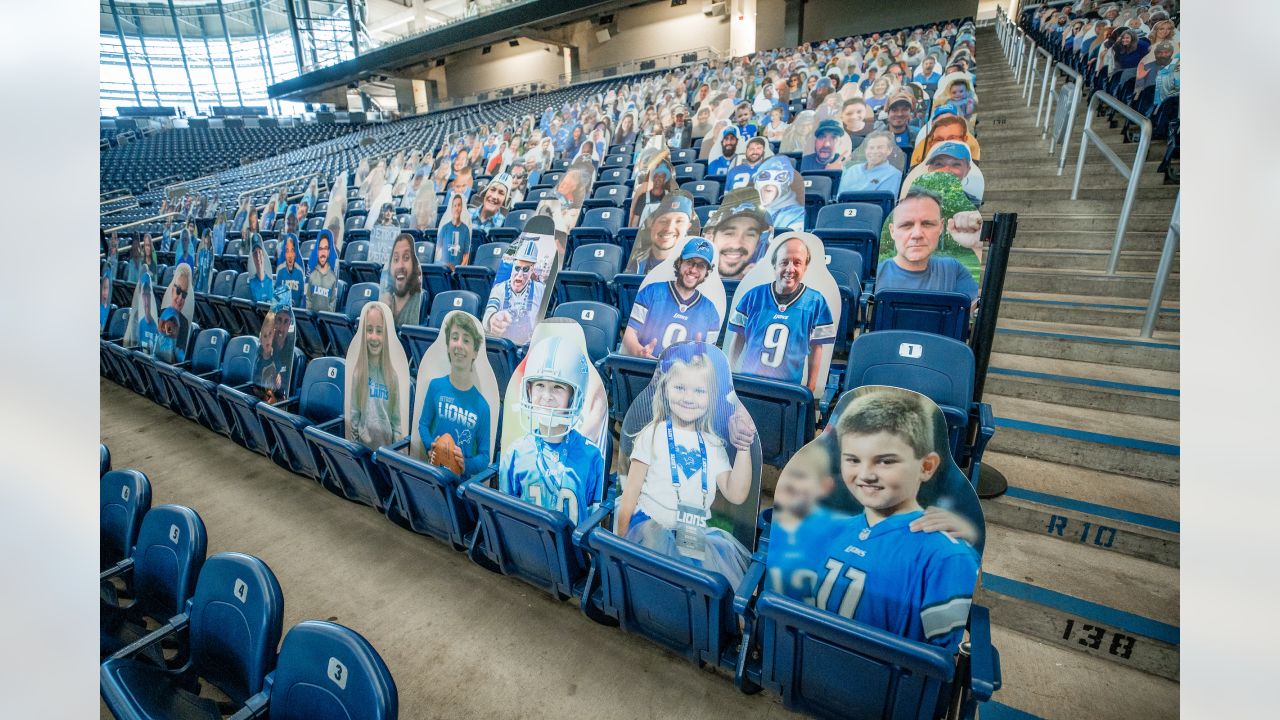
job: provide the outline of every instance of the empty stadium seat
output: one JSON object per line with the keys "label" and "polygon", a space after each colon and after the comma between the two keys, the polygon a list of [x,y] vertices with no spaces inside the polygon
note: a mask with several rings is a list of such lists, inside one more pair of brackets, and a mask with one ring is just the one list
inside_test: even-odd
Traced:
{"label": "empty stadium seat", "polygon": [[171,409],[194,422],[199,420],[199,408],[181,377],[185,371],[199,375],[211,372],[219,369],[229,336],[226,330],[219,328],[211,328],[200,332],[195,337],[193,347],[184,362],[174,365],[163,363],[157,363],[156,368],[169,393]]}
{"label": "empty stadium seat", "polygon": [[394,492],[394,501],[388,511],[398,514],[412,531],[431,536],[460,550],[465,550],[469,538],[475,529],[476,513],[473,504],[460,496],[459,488],[464,479],[447,469],[426,463],[410,455],[408,439],[394,445],[381,448],[375,452],[375,461],[381,465]]}
{"label": "empty stadium seat", "polygon": [[739,400],[755,422],[761,444],[762,462],[780,468],[804,445],[814,438],[816,413],[815,400],[808,388],[800,385],[735,373],[733,380],[734,388]]}
{"label": "empty stadium seat", "polygon": [[455,267],[454,273],[459,289],[470,291],[483,298],[487,298],[493,284],[495,274],[502,261],[503,255],[508,247],[508,243],[490,242],[474,248],[469,264]]}
{"label": "empty stadium seat", "polygon": [[[173,711],[180,707],[181,717],[222,717],[215,700],[195,694],[202,682],[217,688],[238,706],[263,689],[265,678],[275,665],[275,654],[282,630],[283,600],[280,584],[265,563],[254,557],[240,553],[221,553],[208,558],[201,569],[193,597],[188,601],[185,611],[140,640],[110,657],[100,669],[100,692],[107,707],[116,718],[158,718],[179,716]],[[135,658],[144,649],[184,630],[190,659],[181,671],[176,673]]]}
{"label": "empty stadium seat", "polygon": [[453,291],[443,292],[433,297],[427,321],[427,327],[438,328],[442,327],[444,318],[450,311],[459,310],[466,312],[479,319],[482,305],[481,296],[466,290],[455,290]]}
{"label": "empty stadium seat", "polygon": [[695,206],[719,206],[721,186],[719,181],[707,179],[699,179],[685,182],[681,184],[680,189],[692,195]]}
{"label": "empty stadium seat", "polygon": [[631,171],[624,167],[617,167],[600,170],[596,178],[596,185],[626,185],[629,181],[631,177]]}
{"label": "empty stadium seat", "polygon": [[850,249],[857,252],[863,257],[864,265],[859,275],[862,280],[867,281],[874,277],[879,251],[879,239],[884,218],[879,207],[862,203],[837,203],[827,205],[819,210],[813,231],[823,242],[825,247]]}
{"label": "empty stadium seat", "polygon": [[557,304],[578,301],[593,301],[599,303],[612,303],[613,297],[611,284],[614,278],[622,269],[624,261],[621,248],[617,245],[602,243],[593,243],[578,247],[570,258],[568,267],[557,274],[554,292]]}
{"label": "empty stadium seat", "polygon": [[618,339],[621,328],[621,317],[616,307],[601,302],[585,301],[573,301],[558,305],[552,314],[553,317],[576,320],[582,328],[586,341],[588,354],[593,364],[598,364],[606,358],[618,343]]}
{"label": "empty stadium seat", "polygon": [[193,509],[177,505],[160,505],[147,511],[141,522],[136,543],[129,556],[100,574],[100,583],[108,583],[117,579],[124,580],[133,601],[121,605],[115,597],[105,598],[100,610],[100,656],[104,658],[140,638],[146,633],[147,619],[163,623],[184,610],[186,602],[193,594],[197,578],[206,556],[207,536],[203,521]]}
{"label": "empty stadium seat", "polygon": [[837,199],[838,203],[855,203],[876,205],[881,208],[882,218],[888,218],[897,202],[896,194],[888,191],[859,191],[853,192],[847,191],[839,194]]}
{"label": "empty stadium seat", "polygon": [[606,243],[611,241],[622,226],[626,214],[626,210],[610,207],[604,208],[594,208],[585,212],[578,226],[569,231],[568,251],[571,255],[576,248],[589,243]]}
{"label": "empty stadium seat", "polygon": [[628,188],[624,185],[607,185],[597,187],[590,198],[586,199],[583,204],[583,209],[589,209],[607,207],[623,208],[628,195]]}
{"label": "empty stadium seat", "polygon": [[199,374],[189,371],[183,372],[182,380],[192,401],[197,405],[201,423],[215,432],[230,436],[230,421],[219,399],[217,388],[219,384],[241,385],[251,381],[259,348],[259,341],[256,336],[246,335],[233,338],[227,342],[220,369]]}
{"label": "empty stadium seat", "polygon": [[311,444],[302,434],[305,429],[313,425],[322,425],[342,417],[344,412],[345,380],[345,359],[336,357],[321,357],[308,363],[300,385],[296,401],[276,405],[261,403],[255,408],[261,423],[270,440],[271,457],[278,464],[295,473],[319,482],[322,478],[324,467]]}
{"label": "empty stadium seat", "polygon": [[958,292],[882,289],[874,293],[870,316],[870,327],[871,331],[884,330],[912,330],[937,334],[963,341],[968,339],[971,302],[968,296]]}
{"label": "empty stadium seat", "polygon": [[143,517],[151,507],[151,485],[146,475],[136,469],[111,470],[100,477],[100,569],[104,570],[113,566],[132,553]]}
{"label": "empty stadium seat", "polygon": [[[534,210],[523,209],[510,211],[505,218],[501,227],[494,228],[485,233],[485,239],[490,243],[497,243],[510,244],[518,237],[528,219],[534,215]],[[477,244],[473,236],[473,245]]]}
{"label": "empty stadium seat", "polygon": [[[260,399],[252,382],[239,385],[219,384],[217,391],[219,399],[227,413],[230,438],[238,444],[254,452],[269,456],[273,453],[269,439],[256,408],[263,403]],[[285,397],[270,404],[286,406],[297,399],[295,393],[302,379],[306,359],[301,350],[295,347],[288,387],[282,388]]]}
{"label": "empty stadium seat", "polygon": [[350,287],[346,294],[345,305],[342,312],[322,311],[314,314],[325,335],[327,350],[327,354],[344,356],[357,326],[360,313],[366,303],[378,300],[379,289],[376,283],[360,283]]}

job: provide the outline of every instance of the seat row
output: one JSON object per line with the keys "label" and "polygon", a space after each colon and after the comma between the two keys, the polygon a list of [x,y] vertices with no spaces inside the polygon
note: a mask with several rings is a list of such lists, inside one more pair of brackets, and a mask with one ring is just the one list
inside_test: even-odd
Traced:
{"label": "seat row", "polygon": [[[138,469],[106,470],[100,477],[101,586],[102,590],[100,691],[106,705],[116,718],[222,718],[226,709],[236,718],[281,717],[333,720],[357,718],[391,720],[399,716],[396,684],[381,657],[368,641],[352,629],[329,621],[305,620],[292,627],[281,642],[284,597],[278,580],[263,560],[244,553],[224,552],[206,558],[207,536],[203,521],[192,508],[170,504],[151,507],[151,481]],[[199,693],[203,685],[214,687],[228,699],[221,704]],[[104,467],[109,465],[109,453],[103,444]]]}

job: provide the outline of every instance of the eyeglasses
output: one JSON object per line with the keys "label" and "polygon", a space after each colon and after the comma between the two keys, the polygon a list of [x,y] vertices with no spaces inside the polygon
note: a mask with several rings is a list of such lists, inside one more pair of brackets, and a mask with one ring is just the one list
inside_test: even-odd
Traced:
{"label": "eyeglasses", "polygon": [[176,286],[173,288],[175,297],[186,298],[189,293],[187,289],[181,288]]}
{"label": "eyeglasses", "polygon": [[528,274],[532,272],[532,265],[527,266],[513,266],[512,271],[513,274]]}

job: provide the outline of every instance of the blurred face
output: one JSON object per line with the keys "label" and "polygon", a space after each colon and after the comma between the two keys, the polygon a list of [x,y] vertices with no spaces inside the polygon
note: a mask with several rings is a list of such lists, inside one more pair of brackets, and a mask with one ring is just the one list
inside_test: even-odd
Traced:
{"label": "blurred face", "polygon": [[578,173],[574,172],[567,172],[561,179],[556,188],[557,193],[566,198],[573,200],[576,196],[581,185]]}
{"label": "blurred face", "polygon": [[787,240],[783,248],[778,252],[775,262],[775,273],[776,277],[775,290],[780,294],[787,294],[795,292],[801,286],[809,261],[809,253],[803,242],[798,239]]}
{"label": "blurred face", "polygon": [[379,358],[383,351],[387,335],[386,322],[380,309],[374,306],[367,314],[364,335],[366,351],[370,358]]}
{"label": "blurred face", "polygon": [[108,304],[111,292],[111,285],[109,279],[103,278],[100,284],[100,301],[102,305]]}
{"label": "blurred face", "polygon": [[928,170],[932,172],[946,172],[953,175],[963,181],[969,170],[969,163],[961,159],[955,158],[948,155],[939,155],[930,160],[928,164]]}
{"label": "blurred face", "polygon": [[914,450],[898,435],[883,431],[869,435],[850,433],[840,438],[842,480],[855,499],[867,509],[883,516],[892,515],[901,508],[914,506],[920,485],[929,479],[940,463],[940,457],[935,453],[930,453],[923,458],[916,458]]}
{"label": "blurred face", "polygon": [[689,292],[697,288],[705,279],[710,269],[706,262],[698,258],[692,258],[687,260],[678,260],[676,264],[677,283],[682,290]]}
{"label": "blurred face", "polygon": [[801,518],[805,517],[832,489],[832,481],[821,468],[815,467],[812,463],[790,462],[780,475],[774,494],[774,505],[780,510]]}
{"label": "blurred face", "polygon": [[460,370],[465,370],[471,368],[477,354],[477,349],[473,341],[472,335],[461,328],[457,323],[450,329],[447,340],[447,346],[451,367]]}
{"label": "blurred face", "polygon": [[891,152],[892,144],[888,138],[882,136],[873,138],[867,143],[865,151],[868,167],[874,167],[883,164],[888,158]]}
{"label": "blurred face", "polygon": [[262,278],[265,275],[266,269],[265,265],[264,252],[261,247],[255,247],[253,251],[253,257],[256,268],[256,274],[258,278]]}
{"label": "blurred face", "polygon": [[290,269],[290,270],[294,268],[296,261],[296,249],[295,244],[291,241],[286,241],[285,250],[285,259],[286,267]]}
{"label": "blurred face", "polygon": [[390,269],[394,292],[399,297],[403,297],[408,293],[410,278],[413,271],[414,249],[413,244],[407,240],[401,240],[396,242],[390,261]]}
{"label": "blurred face", "polygon": [[523,292],[531,279],[534,263],[528,261],[518,260],[513,265],[510,281],[512,291],[516,293]]}
{"label": "blurred face", "polygon": [[846,129],[859,130],[865,122],[867,107],[861,103],[855,103],[844,107],[841,113],[841,120]]}
{"label": "blurred face", "polygon": [[682,364],[672,369],[668,375],[666,385],[666,400],[669,412],[678,421],[685,424],[692,424],[707,414],[711,392],[708,374],[709,368],[696,369]]}
{"label": "blurred face", "polygon": [[651,239],[655,248],[664,251],[668,251],[675,247],[676,243],[683,240],[691,224],[689,216],[682,212],[667,212],[655,218],[651,231]]}
{"label": "blurred face", "polygon": [[927,267],[928,259],[937,248],[943,227],[940,207],[937,202],[927,198],[914,198],[903,201],[894,209],[891,228],[891,234],[900,263],[910,270],[922,270]]}
{"label": "blurred face", "polygon": [[830,163],[835,153],[836,134],[825,132],[819,134],[815,137],[814,148],[814,153],[818,161],[823,164]]}
{"label": "blurred face", "polygon": [[967,133],[965,129],[961,123],[955,122],[948,122],[944,124],[936,126],[931,134],[932,142],[939,143],[949,141],[965,141]]}
{"label": "blurred face", "polygon": [[734,113],[734,120],[737,125],[745,125],[751,118],[751,109],[746,106],[739,106]]}
{"label": "blurred face", "polygon": [[907,128],[911,115],[911,107],[906,103],[898,103],[889,109],[887,114],[888,124],[895,133],[901,132]]}
{"label": "blurred face", "polygon": [[949,96],[954,101],[962,101],[967,95],[967,91],[965,86],[961,83],[954,83],[949,89]]}
{"label": "blurred face", "polygon": [[282,348],[290,330],[292,322],[292,315],[286,311],[277,315],[273,330],[273,343],[276,348]]}
{"label": "blurred face", "polygon": [[717,250],[719,271],[724,278],[738,278],[745,272],[759,245],[761,231],[756,221],[748,217],[737,217],[720,224],[709,238]]}
{"label": "blurred face", "polygon": [[757,142],[753,143],[748,143],[745,153],[746,158],[749,163],[754,164],[760,161],[764,154],[764,146],[760,143]]}
{"label": "blurred face", "polygon": [[463,202],[461,197],[457,195],[454,195],[450,202],[450,207],[451,217],[454,224],[459,224],[461,217]]}

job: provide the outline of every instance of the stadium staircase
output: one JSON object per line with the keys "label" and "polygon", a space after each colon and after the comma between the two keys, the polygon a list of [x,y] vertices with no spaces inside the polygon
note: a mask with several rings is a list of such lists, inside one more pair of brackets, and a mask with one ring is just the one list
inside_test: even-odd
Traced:
{"label": "stadium staircase", "polygon": [[[990,534],[979,601],[989,607],[1005,671],[1000,704],[1043,717],[1143,718],[1176,716],[1178,710],[1179,626],[1179,353],[1178,270],[1175,261],[1153,339],[1140,339],[1140,330],[1178,188],[1164,183],[1156,168],[1165,146],[1154,142],[1140,184],[1117,274],[1105,273],[1127,181],[1094,148],[1086,159],[1079,201],[1069,199],[1087,100],[1081,101],[1064,174],[1035,125],[1035,101],[1028,107],[991,26],[979,29],[977,85],[981,112],[982,167],[986,180],[984,213],[1017,212],[1018,221],[985,393],[997,416],[998,429],[985,461],[1008,477],[1009,493],[983,503]],[[1125,162],[1133,161],[1135,145],[1123,143],[1120,129],[1099,118],[1093,126]]]}

